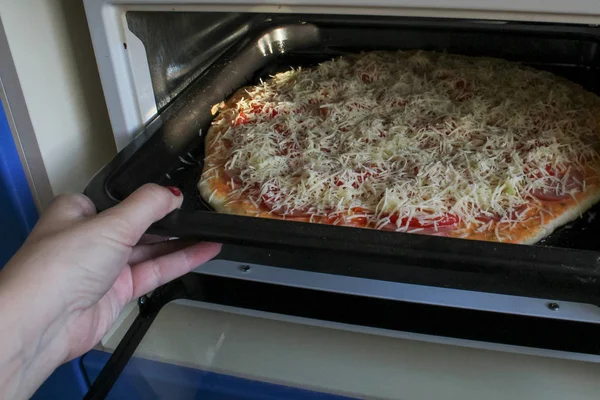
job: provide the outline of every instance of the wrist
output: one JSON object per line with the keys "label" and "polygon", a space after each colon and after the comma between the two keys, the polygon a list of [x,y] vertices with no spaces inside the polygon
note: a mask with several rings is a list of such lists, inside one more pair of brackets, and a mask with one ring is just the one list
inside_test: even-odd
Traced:
{"label": "wrist", "polygon": [[39,293],[34,293],[35,285],[29,285],[21,281],[18,276],[11,274],[9,270],[0,272],[0,317],[2,321],[0,328],[0,393],[7,394],[7,398],[28,398],[54,370],[58,366],[64,362],[67,356],[66,343],[61,343],[64,335],[58,334],[64,327],[60,320],[55,318],[54,313],[49,313]]}

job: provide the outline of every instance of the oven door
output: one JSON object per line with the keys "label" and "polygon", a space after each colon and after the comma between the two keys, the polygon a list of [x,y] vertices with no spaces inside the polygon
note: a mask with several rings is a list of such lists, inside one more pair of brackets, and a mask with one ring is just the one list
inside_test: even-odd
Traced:
{"label": "oven door", "polygon": [[[404,398],[418,394],[418,398],[440,398],[452,387],[456,397],[521,398],[529,391],[537,392],[536,380],[544,380],[544,393],[588,399],[586,390],[600,390],[596,377],[600,369],[599,325],[594,319],[598,308],[574,303],[546,303],[538,299],[457,291],[397,283],[388,283],[351,278],[345,281],[328,274],[288,275],[289,270],[261,264],[230,261],[235,258],[253,259],[253,250],[226,245],[221,257],[141,298],[133,311],[118,328],[103,340],[102,347],[83,356],[82,364],[90,385],[87,399],[115,398],[151,399],[240,398],[248,399],[297,398]],[[423,382],[432,376],[444,378],[429,386]],[[336,282],[337,290],[325,290],[328,280]],[[531,387],[510,383],[511,379],[532,383]],[[498,380],[492,377],[504,373],[509,374]],[[440,299],[450,300],[451,304],[441,305]],[[271,253],[274,258],[291,255]],[[468,386],[460,380],[469,377]],[[352,287],[361,287],[355,294]]]}

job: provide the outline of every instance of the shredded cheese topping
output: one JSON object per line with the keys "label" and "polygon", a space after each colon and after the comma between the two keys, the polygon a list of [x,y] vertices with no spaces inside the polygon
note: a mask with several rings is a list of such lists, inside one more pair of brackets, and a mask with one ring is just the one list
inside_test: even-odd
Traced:
{"label": "shredded cheese topping", "polygon": [[465,225],[473,224],[479,229],[499,229],[493,221],[521,222],[530,216],[527,210],[531,204],[571,197],[585,190],[590,169],[599,166],[598,122],[593,112],[600,109],[600,99],[580,87],[550,73],[499,59],[475,58],[425,52],[370,52],[331,60],[311,69],[296,68],[276,75],[249,90],[228,116],[214,120],[220,132],[214,139],[225,143],[224,168],[231,180],[230,201],[244,199],[284,216],[307,215],[324,217],[343,213],[367,219],[370,226],[379,228],[393,224],[398,231],[411,231],[437,227],[450,218]]}

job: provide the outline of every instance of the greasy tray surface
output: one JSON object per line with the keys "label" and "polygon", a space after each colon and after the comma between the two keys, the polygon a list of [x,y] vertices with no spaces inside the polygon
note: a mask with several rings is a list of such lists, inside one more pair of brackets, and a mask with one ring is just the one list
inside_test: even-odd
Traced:
{"label": "greasy tray surface", "polygon": [[[213,213],[201,200],[196,188],[203,160],[203,133],[207,131],[211,120],[210,107],[226,98],[241,86],[255,83],[259,79],[294,66],[314,64],[348,52],[376,49],[423,49],[509,58],[551,71],[584,85],[588,90],[597,91],[597,39],[585,28],[514,24],[484,24],[472,22],[311,16],[283,16],[267,22],[275,27],[259,26],[229,50],[180,96],[125,149],[95,177],[86,190],[99,209],[108,208],[146,182],[179,186],[184,193],[185,200],[181,211],[176,212],[154,226],[156,232],[177,236],[192,236],[228,242],[272,247],[313,249],[326,252],[341,251],[392,262],[476,273],[482,272],[542,281],[548,287],[556,284],[563,288],[587,278],[588,285],[596,284],[600,226],[594,218],[600,207],[596,206],[581,218],[556,232],[541,243],[544,247],[500,244],[283,221],[273,221]],[[315,24],[290,24],[300,18]]]}

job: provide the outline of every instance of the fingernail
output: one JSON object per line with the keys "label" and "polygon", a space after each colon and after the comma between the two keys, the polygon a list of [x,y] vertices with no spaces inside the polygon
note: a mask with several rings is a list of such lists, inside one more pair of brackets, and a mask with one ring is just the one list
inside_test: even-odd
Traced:
{"label": "fingernail", "polygon": [[174,195],[178,197],[181,196],[182,193],[180,189],[176,187],[172,186],[168,186],[167,189]]}

